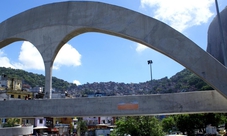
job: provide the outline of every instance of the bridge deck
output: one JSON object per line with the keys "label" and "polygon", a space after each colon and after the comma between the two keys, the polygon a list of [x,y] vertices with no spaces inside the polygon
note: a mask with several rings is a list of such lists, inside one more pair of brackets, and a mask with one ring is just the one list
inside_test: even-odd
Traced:
{"label": "bridge deck", "polygon": [[217,112],[227,112],[227,102],[226,98],[214,90],[215,91],[201,91],[181,93],[163,94],[136,96],[109,97],[85,98],[63,99],[54,99],[32,100],[22,100],[0,101],[0,117],[41,117],[39,116],[48,117],[55,117],[78,116],[114,116],[137,115],[149,115],[172,114],[190,113]]}

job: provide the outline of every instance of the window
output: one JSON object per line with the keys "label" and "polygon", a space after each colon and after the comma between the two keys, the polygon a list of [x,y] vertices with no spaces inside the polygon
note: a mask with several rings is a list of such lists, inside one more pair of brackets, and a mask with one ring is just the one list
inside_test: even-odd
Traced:
{"label": "window", "polygon": [[21,97],[21,95],[18,95],[19,100]]}
{"label": "window", "polygon": [[30,124],[30,120],[26,119],[26,124]]}
{"label": "window", "polygon": [[43,119],[40,119],[39,122],[39,124],[43,124]]}
{"label": "window", "polygon": [[53,127],[53,123],[52,120],[46,120],[46,126],[49,127]]}
{"label": "window", "polygon": [[14,95],[11,95],[11,98],[14,98]]}
{"label": "window", "polygon": [[7,119],[3,118],[2,119],[2,123],[6,123],[7,121]]}

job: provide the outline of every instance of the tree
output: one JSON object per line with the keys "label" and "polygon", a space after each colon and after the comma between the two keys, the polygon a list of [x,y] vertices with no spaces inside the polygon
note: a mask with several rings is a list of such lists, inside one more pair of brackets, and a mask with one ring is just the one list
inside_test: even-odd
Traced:
{"label": "tree", "polygon": [[182,132],[187,132],[187,134],[188,136],[192,136],[194,135],[194,131],[195,129],[199,130],[203,132],[205,132],[205,129],[208,124],[212,124],[210,125],[218,127],[218,125],[223,124],[227,121],[225,114],[221,113],[205,113],[201,114],[187,114],[175,115],[173,116],[175,121],[176,121],[176,125],[178,130]]}
{"label": "tree", "polygon": [[14,127],[14,126],[19,124],[20,120],[21,119],[15,118],[8,118],[6,123],[2,125],[4,126],[2,127]]}
{"label": "tree", "polygon": [[162,120],[162,123],[163,131],[168,133],[173,130],[174,130],[175,126],[176,128],[176,123],[173,116],[169,116],[165,118]]}
{"label": "tree", "polygon": [[85,120],[84,122],[82,118],[78,118],[77,127],[76,126],[77,132],[77,136],[81,136],[81,134],[85,134],[85,133],[87,130],[87,126]]}
{"label": "tree", "polygon": [[129,134],[132,136],[162,136],[164,135],[163,132],[161,125],[161,124],[157,118],[149,116],[131,116],[127,117],[123,117],[116,121],[116,125],[117,127],[111,135],[114,136],[118,135],[120,136],[124,136],[125,134]]}

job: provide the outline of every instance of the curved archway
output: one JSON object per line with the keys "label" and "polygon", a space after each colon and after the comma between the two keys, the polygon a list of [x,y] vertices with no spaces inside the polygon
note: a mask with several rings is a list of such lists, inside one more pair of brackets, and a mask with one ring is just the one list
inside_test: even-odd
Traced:
{"label": "curved archway", "polygon": [[[225,96],[227,96],[227,69],[219,62],[189,39],[169,26],[155,19],[127,9],[120,7],[103,3],[95,2],[63,2],[59,3],[55,3],[42,6],[31,9],[6,20],[0,24],[0,31],[2,32],[0,36],[0,48],[6,39],[14,37],[30,40],[35,45],[43,57],[45,65],[45,75],[46,73],[45,86],[46,92],[50,92],[52,82],[51,78],[53,61],[61,47],[69,40],[73,37],[82,33],[89,32],[99,32],[117,36],[141,43],[171,58],[184,66],[193,72]],[[51,98],[51,92],[49,97]]]}
{"label": "curved archway", "polygon": [[0,49],[14,42],[23,41],[27,41],[25,39],[17,38],[7,38],[3,40],[0,45]]}
{"label": "curved archway", "polygon": [[[0,49],[3,49],[3,53],[5,52],[4,50],[8,50],[8,52],[12,50],[16,51],[18,53],[13,53],[14,59],[18,59],[18,61],[17,63],[13,62],[8,62],[10,66],[10,67],[15,68],[23,69],[30,70],[28,69],[40,70],[44,70],[43,63],[44,65],[43,59],[39,51],[38,50],[32,43],[25,39],[15,38],[11,38],[4,40],[3,44],[1,44],[1,48]],[[18,58],[15,58],[15,54],[16,54]],[[35,59],[37,61],[34,61],[34,57]],[[7,57],[6,57],[7,59],[9,58]],[[4,66],[3,64],[2,66]],[[7,65],[6,66],[7,68]]]}

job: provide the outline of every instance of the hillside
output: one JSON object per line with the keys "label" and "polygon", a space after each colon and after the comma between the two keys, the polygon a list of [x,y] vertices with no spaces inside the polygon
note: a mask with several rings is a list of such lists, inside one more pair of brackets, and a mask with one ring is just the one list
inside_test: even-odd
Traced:
{"label": "hillside", "polygon": [[[63,91],[67,90],[71,94],[85,94],[93,92],[102,92],[107,94],[108,95],[116,95],[120,94],[120,95],[143,94],[151,94],[162,93],[185,92],[190,91],[207,90],[211,90],[212,88],[195,75],[185,68],[184,70],[180,71],[170,78],[165,77],[161,79],[157,80],[153,80],[152,83],[149,81],[141,83],[133,83],[129,84],[112,82],[90,83],[78,86],[74,84],[55,77],[51,78],[53,79],[53,88],[54,88],[58,91]],[[28,84],[32,87],[39,86],[44,86],[45,77],[42,75],[36,74],[22,70],[8,68],[0,67],[0,74],[4,74],[12,78],[18,78],[23,80],[23,83]]]}
{"label": "hillside", "polygon": [[[31,87],[40,86],[44,87],[45,85],[45,76],[40,74],[36,74],[29,72],[23,71],[25,70],[14,69],[10,68],[0,67],[0,74],[2,75],[4,74],[11,78],[15,78],[20,79],[22,80],[24,84],[29,84]],[[76,87],[76,85],[68,82],[61,79],[55,78],[57,77],[52,77],[52,84],[53,88],[54,88],[58,91],[62,91],[66,90],[70,87]]]}

